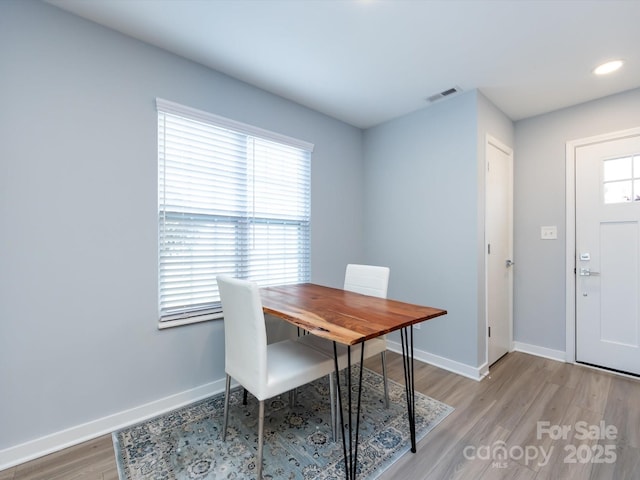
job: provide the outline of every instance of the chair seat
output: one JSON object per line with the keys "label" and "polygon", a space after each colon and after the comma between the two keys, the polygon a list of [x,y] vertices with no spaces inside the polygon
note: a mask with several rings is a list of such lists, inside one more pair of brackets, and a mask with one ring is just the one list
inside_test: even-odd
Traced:
{"label": "chair seat", "polygon": [[256,392],[249,390],[258,400],[264,400],[283,393],[327,375],[334,371],[333,352],[330,356],[318,350],[293,340],[285,340],[267,345],[267,382],[264,391]]}
{"label": "chair seat", "polygon": [[[299,337],[297,341],[316,350],[333,359],[334,355],[333,342],[310,334]],[[364,358],[366,359],[386,351],[386,337],[383,336],[365,341],[365,345]],[[348,365],[347,350],[347,346],[341,344],[337,344],[338,362],[339,369],[345,369]],[[360,355],[360,345],[353,345],[351,351],[351,364],[359,363]]]}

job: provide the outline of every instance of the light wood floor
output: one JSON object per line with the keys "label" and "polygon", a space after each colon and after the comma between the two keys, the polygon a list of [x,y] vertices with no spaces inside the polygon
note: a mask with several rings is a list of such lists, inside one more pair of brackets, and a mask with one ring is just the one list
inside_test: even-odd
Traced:
{"label": "light wood floor", "polygon": [[[491,368],[490,376],[477,382],[416,361],[416,390],[455,407],[455,411],[421,441],[416,454],[407,454],[382,475],[381,480],[403,479],[538,480],[556,479],[569,480],[640,480],[640,381],[519,353],[510,353]],[[105,436],[83,444],[1,472],[0,480],[118,480],[111,437]],[[388,352],[389,377],[403,384],[402,362],[399,355]],[[595,434],[602,421],[608,429],[617,428],[615,438],[580,440],[586,431]],[[379,361],[372,359],[365,363],[370,369],[379,370]],[[538,432],[539,421],[545,421],[550,430]],[[506,458],[490,458],[501,452],[506,452]],[[564,437],[552,427],[566,430]]]}

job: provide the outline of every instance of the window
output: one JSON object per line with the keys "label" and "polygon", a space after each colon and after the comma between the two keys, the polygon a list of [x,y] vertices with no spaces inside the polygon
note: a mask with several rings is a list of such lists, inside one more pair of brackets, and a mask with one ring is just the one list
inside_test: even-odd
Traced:
{"label": "window", "polygon": [[604,160],[604,204],[623,203],[640,201],[640,155]]}
{"label": "window", "polygon": [[159,263],[159,304],[161,327],[170,326],[221,317],[221,307],[216,278],[220,273],[255,281],[261,286],[308,282],[310,278],[310,157],[313,145],[157,98],[158,120]]}

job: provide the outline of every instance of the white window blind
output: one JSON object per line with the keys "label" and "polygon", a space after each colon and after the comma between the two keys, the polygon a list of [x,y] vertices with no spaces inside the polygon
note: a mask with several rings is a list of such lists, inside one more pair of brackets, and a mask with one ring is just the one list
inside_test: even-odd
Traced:
{"label": "white window blind", "polygon": [[159,306],[161,322],[191,320],[196,321],[219,317],[222,310],[215,276],[222,274],[255,281],[261,286],[308,282],[310,278],[310,157],[313,145],[157,98],[158,120],[159,206]]}

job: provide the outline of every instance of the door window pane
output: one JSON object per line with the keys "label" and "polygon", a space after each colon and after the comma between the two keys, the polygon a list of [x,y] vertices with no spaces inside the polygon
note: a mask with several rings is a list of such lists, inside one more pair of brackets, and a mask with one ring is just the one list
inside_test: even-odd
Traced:
{"label": "door window pane", "polygon": [[613,159],[604,161],[604,181],[606,182],[619,180],[630,179],[633,177],[632,168],[632,157],[627,157],[625,158]]}
{"label": "door window pane", "polygon": [[603,161],[603,178],[604,204],[626,203],[634,201],[640,201],[640,154],[631,156],[606,160]]}
{"label": "door window pane", "polygon": [[604,183],[604,198],[605,204],[619,203],[630,202],[632,197],[632,180],[628,180],[624,181]]}

